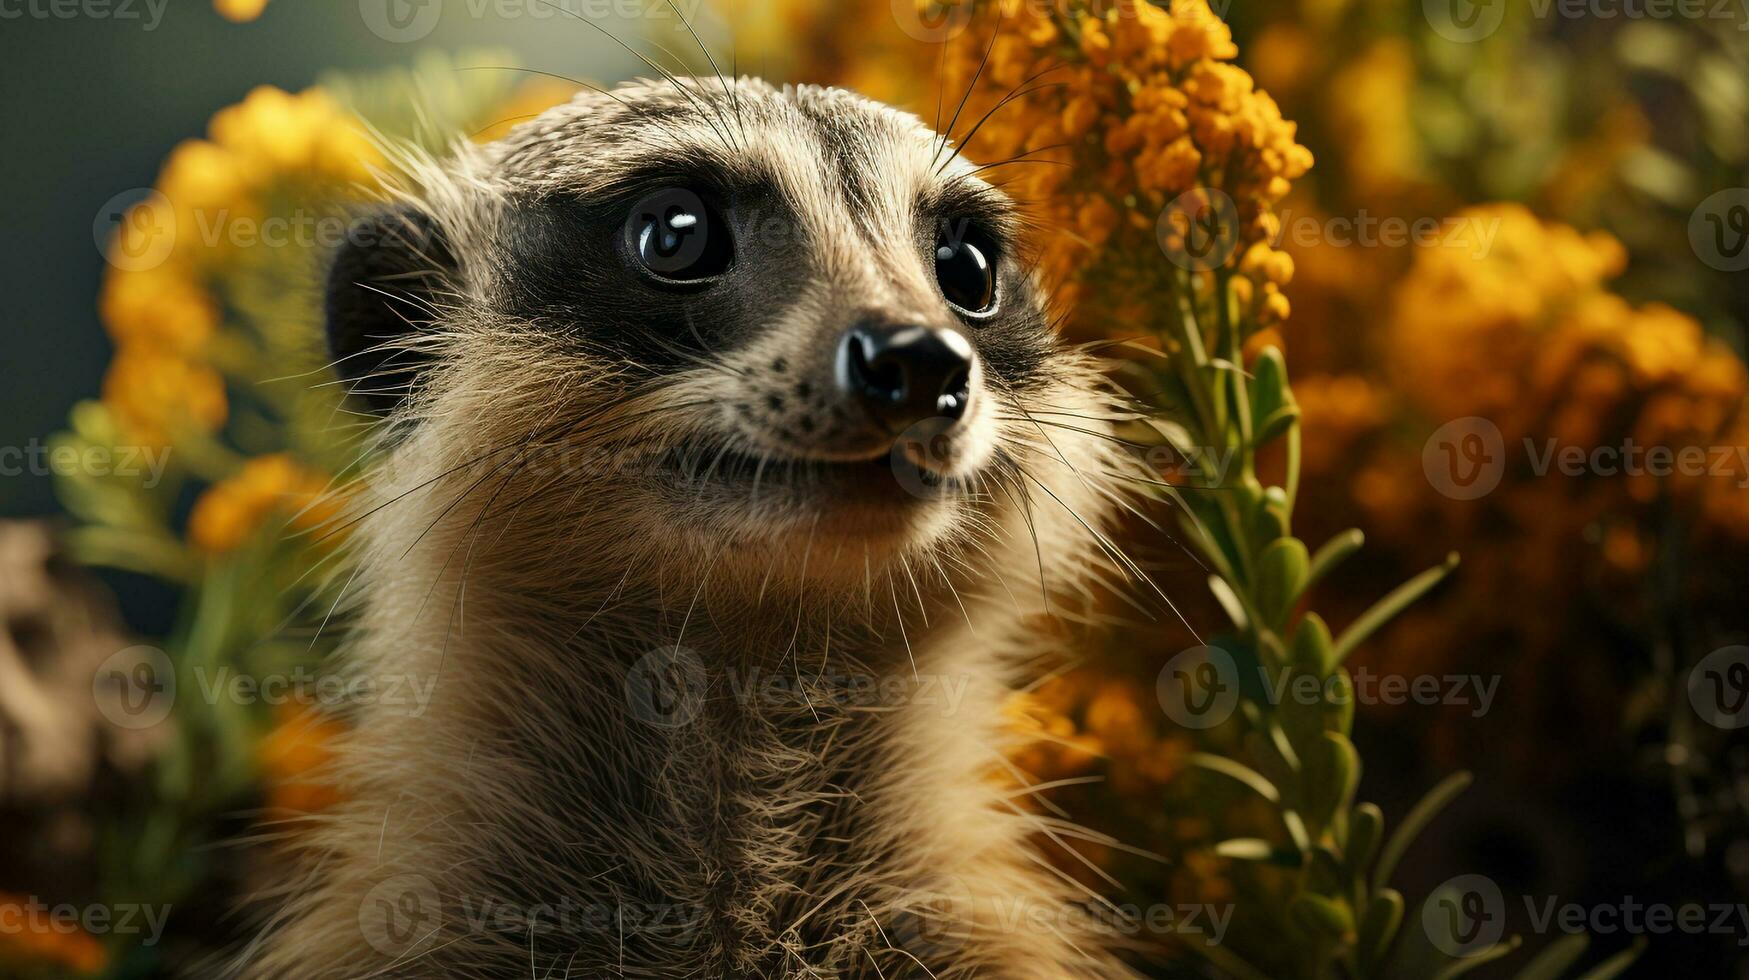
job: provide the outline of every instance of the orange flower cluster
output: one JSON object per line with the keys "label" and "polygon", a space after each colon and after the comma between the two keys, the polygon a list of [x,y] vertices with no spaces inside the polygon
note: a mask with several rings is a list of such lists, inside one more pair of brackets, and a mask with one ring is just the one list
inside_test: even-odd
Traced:
{"label": "orange flower cluster", "polygon": [[[1611,236],[1543,223],[1519,205],[1493,205],[1462,211],[1455,219],[1487,229],[1494,244],[1481,259],[1466,249],[1422,248],[1398,290],[1387,343],[1387,366],[1406,401],[1437,422],[1478,415],[1498,425],[1509,446],[1531,435],[1589,451],[1601,445],[1683,448],[1714,446],[1741,414],[1749,379],[1741,362],[1723,343],[1707,337],[1696,320],[1661,304],[1636,307],[1606,289],[1625,264],[1625,251]],[[1610,484],[1624,486],[1635,501],[1648,502],[1666,486],[1678,492],[1721,482],[1700,474],[1675,473],[1668,478],[1637,470]]]}
{"label": "orange flower cluster", "polygon": [[[1204,0],[1173,0],[1169,8],[1143,1],[1047,4],[1000,0],[974,30],[963,31],[950,45],[945,73],[948,92],[967,85],[985,59],[986,39],[995,31],[979,95],[990,116],[963,150],[997,172],[1012,165],[1019,168],[1003,186],[1038,210],[1045,234],[1040,267],[1065,301],[1088,304],[1082,319],[1123,307],[1141,311],[1156,303],[1173,254],[1213,255],[1202,268],[1237,270],[1240,302],[1264,325],[1287,316],[1288,306],[1280,288],[1292,277],[1292,262],[1269,245],[1281,232],[1274,208],[1313,161],[1276,105],[1231,59],[1238,54],[1229,30]],[[1030,166],[1067,148],[1067,166]],[[1078,278],[1080,270],[1098,270],[1098,295]],[[1132,283],[1136,288],[1119,297],[1110,283]],[[1011,92],[1014,102],[996,107]]]}
{"label": "orange flower cluster", "polygon": [[[1749,537],[1749,496],[1735,447],[1749,446],[1749,372],[1725,345],[1707,337],[1696,320],[1662,305],[1636,306],[1610,290],[1625,258],[1615,239],[1542,221],[1520,205],[1489,205],[1459,212],[1453,219],[1479,229],[1468,241],[1492,240],[1487,252],[1436,245],[1421,247],[1388,301],[1381,373],[1304,377],[1294,386],[1305,424],[1306,519],[1329,524],[1320,534],[1358,523],[1384,556],[1381,575],[1426,565],[1455,544],[1464,552],[1465,570],[1440,597],[1411,610],[1363,654],[1371,669],[1417,675],[1458,669],[1501,672],[1512,689],[1528,692],[1503,711],[1502,725],[1528,733],[1530,724],[1603,733],[1619,723],[1620,692],[1606,675],[1572,671],[1569,653],[1619,643],[1621,631],[1657,621],[1644,585],[1659,553],[1683,547],[1673,528],[1686,527],[1695,539],[1685,550],[1738,550]],[[1446,423],[1474,417],[1495,425],[1505,457],[1497,484],[1475,499],[1449,498],[1440,456],[1428,457],[1428,436]],[[1443,742],[1478,737],[1475,728],[1426,716],[1437,752]],[[1620,620],[1614,632],[1563,610],[1595,608],[1601,602]],[[1339,618],[1346,593],[1370,593],[1349,583],[1317,598]],[[1654,448],[1671,459],[1702,459],[1705,469],[1650,466]],[[1585,460],[1582,472],[1564,472],[1551,462],[1556,451]],[[1526,595],[1552,615],[1524,616]]]}
{"label": "orange flower cluster", "polygon": [[131,436],[153,445],[168,445],[180,429],[212,433],[225,423],[229,409],[223,378],[213,365],[210,351],[225,313],[211,286],[213,269],[234,251],[232,230],[261,216],[260,196],[285,181],[366,181],[378,155],[358,124],[319,89],[293,95],[265,86],[213,117],[207,139],[184,142],[167,159],[152,194],[120,215],[108,251],[110,265],[99,302],[99,312],[118,350],[104,384],[104,399]]}
{"label": "orange flower cluster", "polygon": [[336,515],[339,503],[328,491],[328,480],[297,465],[288,455],[276,454],[251,460],[234,476],[209,488],[198,500],[189,520],[189,538],[198,548],[210,554],[221,554],[239,547],[276,512],[290,517],[290,529],[305,530],[321,527]]}
{"label": "orange flower cluster", "polygon": [[1099,764],[1116,792],[1145,794],[1162,786],[1181,770],[1191,742],[1182,735],[1161,732],[1161,713],[1151,694],[1126,678],[1079,670],[1055,678],[1035,691],[1016,695],[1005,706],[1012,729],[1025,744],[1010,755],[1010,761],[1025,773],[1044,782],[1085,774]]}

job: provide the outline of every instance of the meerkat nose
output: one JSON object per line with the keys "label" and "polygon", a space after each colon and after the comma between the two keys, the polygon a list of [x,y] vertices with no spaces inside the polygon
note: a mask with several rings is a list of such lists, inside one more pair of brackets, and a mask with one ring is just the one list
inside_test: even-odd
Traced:
{"label": "meerkat nose", "polygon": [[840,342],[838,382],[844,394],[862,405],[869,413],[895,432],[927,419],[942,418],[957,422],[964,414],[970,397],[970,372],[976,356],[968,339],[956,330],[912,325],[865,322],[847,331]]}

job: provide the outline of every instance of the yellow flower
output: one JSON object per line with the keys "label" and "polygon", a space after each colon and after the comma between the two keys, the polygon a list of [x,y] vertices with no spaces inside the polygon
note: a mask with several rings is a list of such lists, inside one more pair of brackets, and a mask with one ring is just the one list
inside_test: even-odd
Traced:
{"label": "yellow flower", "polygon": [[[1554,438],[1562,445],[1585,449],[1627,441],[1672,452],[1720,444],[1749,395],[1749,371],[1725,345],[1708,337],[1695,319],[1660,303],[1637,307],[1609,290],[1609,281],[1624,268],[1624,248],[1611,237],[1542,222],[1520,205],[1491,205],[1459,212],[1456,222],[1493,231],[1493,246],[1482,256],[1467,248],[1423,247],[1397,289],[1387,344],[1388,363],[1402,397],[1436,424],[1469,416],[1483,416],[1500,428],[1509,445],[1525,438]],[[1710,494],[1721,480],[1638,472],[1594,486],[1645,504],[1668,490],[1683,495]],[[1632,553],[1620,537],[1610,544],[1612,560]]]}
{"label": "yellow flower", "polygon": [[219,311],[210,296],[194,282],[186,270],[174,262],[145,270],[112,269],[105,279],[99,301],[100,314],[112,338],[118,345],[151,347],[185,355],[198,351],[219,328]]}
{"label": "yellow flower", "polygon": [[382,165],[381,157],[360,124],[318,87],[293,95],[266,85],[251,91],[242,102],[219,111],[209,123],[210,140],[235,154],[246,176],[260,182],[278,174],[346,181],[368,181],[371,167]]}
{"label": "yellow flower", "polygon": [[228,403],[223,380],[216,372],[171,353],[140,344],[121,348],[111,362],[103,383],[103,399],[132,437],[148,445],[169,445],[175,428],[184,425],[211,432],[223,425],[228,415]]}
{"label": "yellow flower", "polygon": [[[1272,208],[1313,162],[1277,106],[1231,59],[1237,54],[1230,31],[1205,0],[1176,0],[1168,7],[1139,0],[1100,3],[1072,0],[1058,6],[1005,1],[999,25],[992,4],[979,6],[980,20],[950,42],[944,72],[948,91],[964,88],[980,68],[991,31],[998,31],[969,111],[978,119],[1024,79],[1039,77],[1027,94],[996,111],[962,151],[973,160],[1002,163],[1026,155],[1064,157],[1069,167],[1028,166],[1002,171],[1005,189],[1041,212],[1040,268],[1064,298],[1075,301],[1080,321],[1110,324],[1117,308],[1138,309],[1136,295],[1161,293],[1165,247],[1189,232],[1188,215],[1163,214],[1186,193],[1202,189],[1208,202],[1232,201],[1226,215],[1237,226],[1221,230],[1237,247],[1221,260],[1241,275],[1260,277],[1251,313],[1264,320],[1286,316],[1288,300],[1276,290],[1292,275],[1292,263],[1284,260],[1240,271],[1237,258],[1277,229]],[[1082,290],[1075,279],[1097,268],[1100,282]],[[1077,41],[1067,52],[1060,40],[1065,28]]]}
{"label": "yellow flower", "polygon": [[189,538],[200,549],[214,555],[234,550],[261,528],[272,514],[289,517],[289,530],[305,530],[320,527],[335,515],[338,506],[327,491],[328,480],[302,467],[282,453],[249,460],[237,474],[209,488],[197,502],[189,520]]}
{"label": "yellow flower", "polygon": [[236,23],[245,23],[257,19],[267,6],[268,0],[214,0],[214,7],[220,15]]}

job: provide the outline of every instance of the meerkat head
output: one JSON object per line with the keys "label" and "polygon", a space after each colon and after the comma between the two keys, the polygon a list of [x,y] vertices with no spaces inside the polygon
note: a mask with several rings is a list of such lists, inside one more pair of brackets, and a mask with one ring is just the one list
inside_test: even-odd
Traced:
{"label": "meerkat head", "polygon": [[[1016,206],[918,118],[840,90],[740,82],[637,83],[583,95],[521,126],[496,145],[462,148],[449,162],[407,160],[412,177],[400,202],[370,220],[334,260],[327,297],[329,344],[343,374],[384,416],[394,455],[386,495],[445,480],[426,514],[483,529],[469,552],[496,546],[505,555],[538,553],[543,568],[655,555],[770,577],[773,566],[805,566],[809,579],[850,578],[1023,521],[1023,506],[1056,507],[1029,482],[1097,447],[1062,418],[1087,405],[1098,376],[1056,338],[1024,254]],[[1066,469],[1049,483],[1053,497],[1071,497]]]}

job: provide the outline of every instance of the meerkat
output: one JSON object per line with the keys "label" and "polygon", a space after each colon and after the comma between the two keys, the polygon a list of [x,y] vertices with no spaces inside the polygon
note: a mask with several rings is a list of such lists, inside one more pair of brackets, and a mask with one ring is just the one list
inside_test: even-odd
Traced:
{"label": "meerkat", "polygon": [[272,894],[260,937],[239,959],[241,977],[1128,978],[1108,916],[1039,850],[1087,836],[1028,805],[1029,781],[1008,762],[1004,705],[1044,646],[1038,623],[1083,599],[1116,565],[1106,554],[1124,464],[1112,433],[1119,403],[1092,358],[1057,337],[1025,253],[1018,207],[922,119],[840,89],[668,78],[585,92],[486,146],[462,145],[444,159],[405,153],[402,186],[333,257],[326,295],[328,345],[341,373],[377,413],[377,454],[345,524],[354,561],[344,667],[359,678],[429,680],[430,701],[358,706],[332,773],[346,800],[297,831],[298,867]]}

